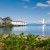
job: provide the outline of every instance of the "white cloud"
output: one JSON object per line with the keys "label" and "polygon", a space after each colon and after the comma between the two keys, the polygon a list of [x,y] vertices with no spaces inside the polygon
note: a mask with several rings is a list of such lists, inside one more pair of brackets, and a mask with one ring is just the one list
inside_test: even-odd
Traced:
{"label": "white cloud", "polygon": [[48,4],[50,4],[50,1],[47,1]]}
{"label": "white cloud", "polygon": [[28,2],[31,0],[22,0]]}
{"label": "white cloud", "polygon": [[29,9],[33,9],[31,10],[38,8],[36,7],[35,7],[23,6],[23,8]]}
{"label": "white cloud", "polygon": [[32,7],[29,9],[36,9],[38,7]]}
{"label": "white cloud", "polygon": [[50,13],[50,12],[48,13],[49,15]]}
{"label": "white cloud", "polygon": [[28,6],[23,6],[24,8],[28,8]]}
{"label": "white cloud", "polygon": [[49,5],[48,4],[38,3],[37,2],[36,6],[41,7],[48,7]]}

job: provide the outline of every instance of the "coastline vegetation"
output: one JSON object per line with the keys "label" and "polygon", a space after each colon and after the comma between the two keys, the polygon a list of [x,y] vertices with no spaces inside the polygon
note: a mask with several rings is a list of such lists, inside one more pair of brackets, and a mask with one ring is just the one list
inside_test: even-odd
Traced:
{"label": "coastline vegetation", "polygon": [[3,50],[50,50],[50,39],[40,40],[40,37],[39,39],[37,34],[37,36],[30,34],[29,33],[26,37],[24,34],[24,33],[19,34],[21,35],[9,34],[6,36],[5,36],[2,34],[0,34],[0,49]]}
{"label": "coastline vegetation", "polygon": [[4,18],[0,18],[0,27],[13,27],[12,22],[11,24],[12,19],[10,17],[6,17]]}

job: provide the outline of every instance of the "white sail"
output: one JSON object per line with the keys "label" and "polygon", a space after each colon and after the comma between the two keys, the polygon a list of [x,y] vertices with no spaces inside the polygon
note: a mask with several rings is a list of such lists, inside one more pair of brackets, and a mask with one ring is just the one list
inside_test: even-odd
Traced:
{"label": "white sail", "polygon": [[43,17],[43,22],[41,23],[45,24],[44,19]]}
{"label": "white sail", "polygon": [[44,35],[45,24],[44,17],[42,23],[43,24],[42,28],[43,32],[43,35],[41,36],[45,36]]}

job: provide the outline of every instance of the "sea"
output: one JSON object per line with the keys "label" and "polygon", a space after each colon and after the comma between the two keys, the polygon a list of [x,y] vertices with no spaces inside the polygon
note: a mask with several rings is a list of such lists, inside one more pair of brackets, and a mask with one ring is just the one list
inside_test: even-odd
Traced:
{"label": "sea", "polygon": [[42,36],[42,35],[46,36],[50,36],[50,25],[48,24],[44,25],[44,26],[41,24],[33,24],[35,25],[31,24],[29,24],[25,26],[14,26],[11,28],[6,27],[8,28],[3,27],[5,28],[0,28],[0,35],[1,33],[4,34],[18,34],[18,35],[22,33],[24,33],[24,35],[32,34],[33,35],[38,35]]}

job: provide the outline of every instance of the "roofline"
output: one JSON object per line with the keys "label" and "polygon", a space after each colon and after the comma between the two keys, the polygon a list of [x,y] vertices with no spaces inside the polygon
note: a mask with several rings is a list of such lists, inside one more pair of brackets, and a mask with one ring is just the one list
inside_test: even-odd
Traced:
{"label": "roofline", "polygon": [[24,21],[11,21],[14,22],[26,22]]}

